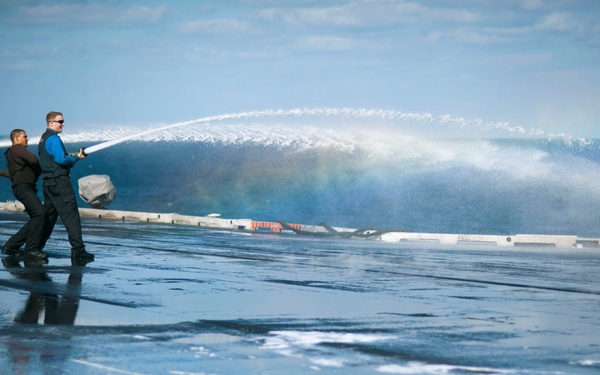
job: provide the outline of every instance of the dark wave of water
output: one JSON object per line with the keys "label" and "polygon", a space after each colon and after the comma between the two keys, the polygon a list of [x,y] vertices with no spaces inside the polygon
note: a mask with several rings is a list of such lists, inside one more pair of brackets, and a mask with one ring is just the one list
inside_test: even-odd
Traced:
{"label": "dark wave of water", "polygon": [[[422,232],[503,234],[526,233],[571,234],[582,236],[598,236],[600,232],[600,190],[596,187],[600,172],[600,152],[592,147],[584,148],[568,147],[561,143],[526,140],[426,140],[410,139],[407,143],[378,145],[345,150],[322,147],[299,149],[257,144],[232,144],[166,141],[126,142],[92,154],[73,169],[73,180],[91,174],[108,174],[117,188],[117,197],[110,207],[114,209],[156,212],[172,212],[199,216],[217,212],[224,217],[263,220],[281,220],[292,223],[317,224],[324,222],[334,226],[396,228]],[[13,199],[7,182],[0,190],[0,200]],[[72,149],[90,144],[69,144]]]}

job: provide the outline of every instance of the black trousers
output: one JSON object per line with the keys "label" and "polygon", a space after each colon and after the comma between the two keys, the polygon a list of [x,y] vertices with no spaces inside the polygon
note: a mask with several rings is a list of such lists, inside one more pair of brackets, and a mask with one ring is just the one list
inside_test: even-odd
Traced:
{"label": "black trousers", "polygon": [[81,222],[75,194],[69,176],[62,176],[54,178],[44,178],[43,183],[44,204],[47,218],[43,239],[43,245],[50,236],[59,216],[63,223],[67,232],[72,254],[86,250],[82,238]]}
{"label": "black trousers", "polygon": [[38,196],[35,184],[19,184],[12,187],[15,198],[23,204],[30,219],[18,232],[9,238],[5,245],[5,249],[12,251],[17,251],[26,242],[25,252],[28,252],[41,250],[46,241],[42,239],[45,230],[46,216],[45,208]]}

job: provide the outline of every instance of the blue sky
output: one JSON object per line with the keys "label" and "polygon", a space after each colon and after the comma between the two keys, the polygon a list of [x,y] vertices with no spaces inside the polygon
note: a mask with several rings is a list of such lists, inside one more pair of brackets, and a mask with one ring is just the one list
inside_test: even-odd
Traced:
{"label": "blue sky", "polygon": [[47,1],[3,0],[0,4],[0,101],[3,112],[0,134],[4,135],[17,126],[34,135],[40,135],[45,128],[44,117],[49,110],[62,110],[68,123],[65,132],[121,126],[142,126],[173,123],[209,116],[253,110],[323,107],[375,108],[507,122],[513,125],[585,137],[600,137],[600,2],[591,0],[458,0],[454,1],[338,0],[98,1]]}

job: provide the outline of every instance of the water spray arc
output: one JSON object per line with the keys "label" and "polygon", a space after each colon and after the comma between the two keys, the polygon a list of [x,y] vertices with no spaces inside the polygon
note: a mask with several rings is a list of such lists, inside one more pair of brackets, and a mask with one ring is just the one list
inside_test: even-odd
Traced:
{"label": "water spray arc", "polygon": [[240,119],[286,117],[317,116],[360,119],[377,118],[388,121],[401,120],[408,120],[417,122],[436,123],[442,125],[452,125],[460,127],[472,127],[479,130],[495,130],[525,136],[533,136],[538,137],[543,136],[563,138],[565,142],[585,144],[590,142],[584,139],[574,139],[568,136],[547,134],[542,131],[534,129],[527,130],[519,126],[511,126],[504,122],[495,122],[485,123],[479,119],[470,120],[446,115],[436,117],[429,113],[407,113],[393,110],[354,108],[324,108],[311,108],[284,110],[268,110],[243,112],[205,117],[193,120],[176,123],[107,141],[85,148],[83,152],[87,155],[123,142],[153,133],[189,125]]}
{"label": "water spray arc", "polygon": [[134,134],[114,140],[107,141],[84,149],[85,154],[88,155],[95,152],[123,142],[157,132],[179,127],[197,124],[248,118],[258,118],[314,116],[344,116],[356,118],[368,118],[377,117],[389,120],[398,119],[409,119],[421,121],[431,121],[433,117],[429,114],[404,113],[396,111],[387,110],[340,108],[314,108],[312,109],[272,110],[242,112],[237,113],[206,117],[197,119],[168,125]]}

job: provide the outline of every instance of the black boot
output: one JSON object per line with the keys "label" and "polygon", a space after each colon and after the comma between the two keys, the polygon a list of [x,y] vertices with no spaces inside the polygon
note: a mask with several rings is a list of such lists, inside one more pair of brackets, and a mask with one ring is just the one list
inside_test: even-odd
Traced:
{"label": "black boot", "polygon": [[26,258],[35,259],[46,259],[48,258],[48,254],[42,251],[36,250],[34,251],[26,251],[24,254]]}
{"label": "black boot", "polygon": [[5,246],[2,250],[2,253],[11,256],[17,255],[19,254],[19,250],[18,248],[16,249],[9,248]]}
{"label": "black boot", "polygon": [[82,250],[78,251],[72,251],[71,256],[72,259],[86,260],[89,261],[94,260],[94,255],[90,253],[85,250]]}

